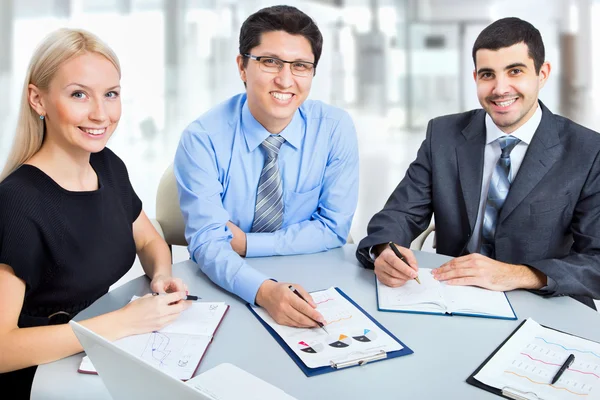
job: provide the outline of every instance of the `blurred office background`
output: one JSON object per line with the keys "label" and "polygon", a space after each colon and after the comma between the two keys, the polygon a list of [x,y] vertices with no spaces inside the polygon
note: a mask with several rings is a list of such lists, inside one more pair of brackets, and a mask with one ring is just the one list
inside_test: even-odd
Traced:
{"label": "blurred office background", "polygon": [[[472,75],[471,47],[476,37],[483,28],[496,19],[515,15],[531,22],[543,33],[548,61],[552,63],[551,77],[540,97],[550,109],[596,130],[600,130],[598,107],[600,103],[600,0],[314,0],[310,1],[290,0],[284,3],[296,6],[314,18],[324,35],[324,47],[310,97],[345,108],[354,118],[360,145],[360,197],[351,232],[356,242],[364,236],[369,218],[382,207],[390,193],[404,175],[423,138],[428,120],[439,115],[460,112],[479,107]],[[127,164],[132,182],[150,218],[155,215],[155,194],[161,174],[171,162],[182,130],[193,120],[216,104],[243,90],[236,68],[239,27],[246,17],[260,8],[283,2],[259,0],[0,0],[0,165],[4,164],[13,138],[18,106],[27,65],[35,47],[48,32],[60,27],[79,27],[95,32],[114,49],[120,58],[123,70],[122,85],[123,118],[109,145]],[[175,260],[188,259],[186,249],[175,249]],[[142,273],[137,265],[121,282]]]}

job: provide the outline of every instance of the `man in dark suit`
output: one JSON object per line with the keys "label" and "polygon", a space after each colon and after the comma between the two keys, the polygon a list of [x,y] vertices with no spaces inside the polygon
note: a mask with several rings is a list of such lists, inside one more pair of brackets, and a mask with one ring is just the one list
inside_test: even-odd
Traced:
{"label": "man in dark suit", "polygon": [[[408,248],[412,240],[427,228],[434,214],[437,252],[456,257],[435,271],[434,278],[452,285],[472,285],[500,291],[529,289],[548,296],[569,295],[595,309],[592,299],[600,296],[600,135],[565,118],[552,114],[538,99],[538,94],[548,78],[551,68],[544,58],[544,45],[539,31],[529,23],[516,18],[504,18],[493,23],[482,31],[473,46],[474,72],[478,97],[483,109],[436,118],[429,122],[425,139],[414,161],[382,210],[373,217],[368,226],[368,235],[358,245],[357,258],[366,268],[373,268],[381,283],[396,287],[417,276],[418,267],[414,255]],[[386,244],[392,240],[408,262],[401,261]]]}

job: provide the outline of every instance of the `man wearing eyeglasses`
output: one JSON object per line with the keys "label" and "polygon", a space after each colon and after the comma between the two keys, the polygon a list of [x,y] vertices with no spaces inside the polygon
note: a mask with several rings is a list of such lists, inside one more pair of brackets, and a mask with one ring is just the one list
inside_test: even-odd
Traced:
{"label": "man wearing eyeglasses", "polygon": [[352,120],[346,112],[318,101],[307,100],[322,48],[322,36],[315,22],[297,8],[286,6],[275,6],[260,10],[248,18],[241,27],[237,60],[240,77],[247,90],[214,108],[190,124],[183,133],[175,158],[174,166],[190,255],[211,280],[250,303],[263,307],[280,324],[301,327],[313,327],[326,322],[309,295],[300,285],[294,284],[298,292],[290,290],[290,283],[277,282],[274,278],[286,280],[286,275],[271,277],[253,269],[245,259],[251,257],[315,253],[341,246],[346,242],[357,203],[358,189],[358,153],[356,135]]}

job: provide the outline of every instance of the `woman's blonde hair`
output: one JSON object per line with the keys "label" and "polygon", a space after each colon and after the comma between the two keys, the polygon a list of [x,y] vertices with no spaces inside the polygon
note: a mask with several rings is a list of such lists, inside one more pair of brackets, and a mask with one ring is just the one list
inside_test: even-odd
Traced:
{"label": "woman's blonde hair", "polygon": [[32,84],[41,90],[47,90],[51,81],[62,64],[75,57],[88,53],[97,53],[108,59],[116,67],[120,78],[121,74],[120,64],[114,51],[93,34],[84,30],[63,28],[53,32],[46,37],[38,47],[32,56],[24,83],[16,132],[13,144],[6,163],[0,175],[0,182],[33,156],[41,148],[44,137],[44,122],[29,103],[29,85]]}

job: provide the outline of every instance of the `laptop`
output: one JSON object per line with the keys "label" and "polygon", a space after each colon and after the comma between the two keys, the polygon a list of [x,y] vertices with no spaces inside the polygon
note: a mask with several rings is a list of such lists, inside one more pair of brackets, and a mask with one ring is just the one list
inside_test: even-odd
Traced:
{"label": "laptop", "polygon": [[107,388],[113,399],[118,400],[143,399],[147,400],[152,399],[162,400],[169,399],[177,399],[212,400],[208,397],[182,381],[169,375],[147,363],[143,360],[119,348],[111,342],[74,321],[70,320],[70,324],[74,332]]}

